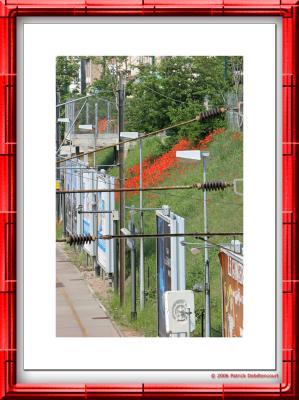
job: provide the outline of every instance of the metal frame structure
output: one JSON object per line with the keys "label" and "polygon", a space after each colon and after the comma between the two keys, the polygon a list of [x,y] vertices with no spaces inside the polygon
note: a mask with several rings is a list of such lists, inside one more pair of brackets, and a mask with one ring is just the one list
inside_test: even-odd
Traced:
{"label": "metal frame structure", "polygon": [[[185,290],[185,247],[179,243],[184,240],[184,236],[174,236],[170,238],[170,268],[171,274],[170,278],[171,282],[171,287],[165,290]],[[185,226],[185,219],[170,211],[168,213],[165,207],[162,211],[158,210],[156,211],[157,233],[159,233],[158,226],[159,219],[167,223],[171,234],[183,233]],[[157,238],[156,268],[157,272],[157,326],[158,336],[162,335],[165,330],[164,327],[160,327],[159,322],[161,316],[160,313],[165,313],[164,306],[160,311],[161,302],[165,301],[160,298],[160,290],[159,281],[160,277],[159,258],[159,240],[164,242],[164,238]],[[161,268],[165,274],[165,265]]]}

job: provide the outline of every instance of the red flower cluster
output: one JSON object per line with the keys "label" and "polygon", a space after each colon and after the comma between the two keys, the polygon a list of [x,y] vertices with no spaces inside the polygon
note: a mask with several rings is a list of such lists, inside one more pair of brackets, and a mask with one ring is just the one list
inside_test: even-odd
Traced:
{"label": "red flower cluster", "polygon": [[[151,163],[147,159],[143,163],[143,187],[148,187],[156,184],[164,180],[168,174],[167,175],[167,170],[174,166],[177,161],[176,156],[176,151],[181,150],[185,150],[190,148],[190,143],[187,139],[183,139],[175,145],[170,151],[157,158]],[[139,164],[129,169],[130,174],[136,175],[126,181],[125,186],[127,188],[132,188],[139,187],[140,183],[139,168]]]}
{"label": "red flower cluster", "polygon": [[[202,150],[206,147],[207,143],[211,142],[215,136],[221,133],[226,129],[222,128],[218,128],[209,133],[204,139],[199,142],[197,146],[192,147],[190,143],[187,139],[183,139],[178,142],[170,151],[157,158],[151,163],[149,159],[145,159],[142,164],[143,168],[143,187],[147,187],[154,186],[163,181],[169,174],[168,170],[176,165],[178,161],[176,157],[176,151],[182,150],[193,149],[198,149]],[[129,169],[129,171],[131,178],[127,179],[125,183],[125,188],[137,188],[140,186],[139,165],[138,164]],[[179,171],[182,173],[184,171]],[[175,183],[175,178],[173,180]]]}
{"label": "red flower cluster", "polygon": [[[131,176],[135,176],[139,174],[140,169],[140,165],[138,164],[137,164],[131,168],[128,169],[129,173]],[[150,165],[150,161],[147,157],[147,159],[143,160],[142,167],[143,171],[149,167]]]}
{"label": "red flower cluster", "polygon": [[210,143],[214,138],[217,135],[224,132],[226,130],[223,128],[217,128],[208,134],[204,139],[200,141],[197,147],[198,148],[201,150],[207,149],[206,148],[208,143]]}

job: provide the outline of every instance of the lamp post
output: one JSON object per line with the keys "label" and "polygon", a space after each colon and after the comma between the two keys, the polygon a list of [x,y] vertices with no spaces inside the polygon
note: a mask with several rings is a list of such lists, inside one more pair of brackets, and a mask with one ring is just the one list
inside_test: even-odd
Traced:
{"label": "lamp post", "polygon": [[[141,134],[137,132],[121,132],[121,137],[128,138],[139,138],[139,160],[140,168],[139,166],[140,182],[139,200],[140,216],[140,233],[143,234],[144,232],[143,203],[142,178],[143,171],[142,170],[143,155],[142,152],[142,143]],[[140,266],[139,270],[140,280],[140,309],[143,310],[144,308],[145,297],[144,280],[144,238],[140,238]]]}
{"label": "lamp post", "polygon": [[[205,188],[204,191],[204,231],[205,235],[204,237],[205,241],[204,248],[204,260],[205,290],[204,288],[205,294],[205,337],[210,337],[210,271],[208,249],[209,246],[207,242],[208,238],[207,234],[208,232],[208,219],[207,196],[207,192]],[[207,152],[202,152],[199,150],[190,150],[186,151],[176,151],[176,157],[188,159],[193,160],[199,160],[203,159],[203,181],[204,183],[208,180],[206,178],[207,158],[210,154]]]}
{"label": "lamp post", "polygon": [[[207,192],[205,189],[203,193],[204,197],[204,233],[206,234],[204,238],[205,240],[205,249],[204,253],[205,259],[205,336],[210,338],[210,326],[211,322],[210,311],[210,270],[208,250],[208,242],[207,244],[208,238],[207,234],[208,232],[208,219],[207,196]],[[202,152],[203,162],[203,183],[206,183],[207,179],[206,180],[207,159],[209,156],[209,152]]]}

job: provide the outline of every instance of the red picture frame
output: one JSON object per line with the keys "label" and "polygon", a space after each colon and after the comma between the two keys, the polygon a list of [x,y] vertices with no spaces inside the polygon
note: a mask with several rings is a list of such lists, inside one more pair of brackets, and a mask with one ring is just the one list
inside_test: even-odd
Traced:
{"label": "red picture frame", "polygon": [[[298,93],[297,78],[298,73],[299,1],[295,0],[120,0],[38,0],[0,0],[0,266],[1,270],[0,277],[0,398],[50,398],[61,399],[66,397],[80,399],[97,398],[142,397],[151,398],[164,396],[172,398],[191,397],[223,399],[247,397],[288,398],[298,398],[298,389],[296,382],[298,368],[297,345],[299,334],[296,316],[296,305],[298,301],[298,252],[296,244],[299,237],[297,220],[298,204],[298,173],[299,169],[298,144],[299,115],[296,111]],[[31,385],[19,384],[16,380],[16,264],[16,159],[17,152],[16,133],[16,17],[21,16],[109,16],[148,16],[282,16],[283,34],[283,165],[283,356],[283,379],[281,384],[269,385],[170,385],[137,384],[93,385],[88,384],[72,385]]]}

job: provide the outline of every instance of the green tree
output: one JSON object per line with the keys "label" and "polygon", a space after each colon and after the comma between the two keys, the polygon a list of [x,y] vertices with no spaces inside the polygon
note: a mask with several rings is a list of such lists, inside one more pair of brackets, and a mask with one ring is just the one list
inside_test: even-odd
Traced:
{"label": "green tree", "polygon": [[[200,112],[204,110],[204,102],[207,98],[211,107],[225,104],[225,94],[232,86],[230,63],[225,63],[225,57],[195,57],[164,57],[159,65],[141,66],[138,78],[128,85],[129,100],[126,110],[127,129],[147,132],[165,127],[194,117]],[[181,136],[186,136],[195,141],[204,136],[208,131],[224,124],[224,118],[220,117],[200,124],[196,123],[173,130],[175,140]]]}
{"label": "green tree", "polygon": [[[205,109],[205,104],[208,100],[209,107],[225,105],[228,92],[232,91],[234,84],[233,73],[236,64],[242,63],[242,57],[206,57],[200,56],[180,57],[163,57],[160,63],[134,65],[138,70],[138,75],[129,78],[126,74],[128,67],[128,57],[114,57],[94,57],[93,61],[101,65],[101,78],[93,83],[88,90],[92,93],[96,93],[116,103],[119,73],[122,73],[127,82],[126,87],[125,122],[125,129],[134,131],[147,132],[162,128],[193,118]],[[203,123],[195,123],[168,131],[172,138],[168,141],[169,145],[184,135],[195,142],[205,136],[207,132],[217,127],[226,125],[223,117],[217,117]]]}
{"label": "green tree", "polygon": [[114,101],[117,94],[119,74],[122,72],[125,78],[125,73],[127,62],[128,57],[122,56],[106,56],[104,57],[91,57],[93,63],[98,64],[101,68],[101,78],[93,82],[89,87],[89,92],[98,94],[103,95],[110,100]]}
{"label": "green tree", "polygon": [[[65,101],[71,94],[70,89],[70,84],[75,81],[78,77],[79,69],[79,63],[80,57],[71,57],[59,56],[56,60],[56,89],[60,94],[60,98],[61,102]],[[78,93],[79,91],[78,89],[71,93]]]}

